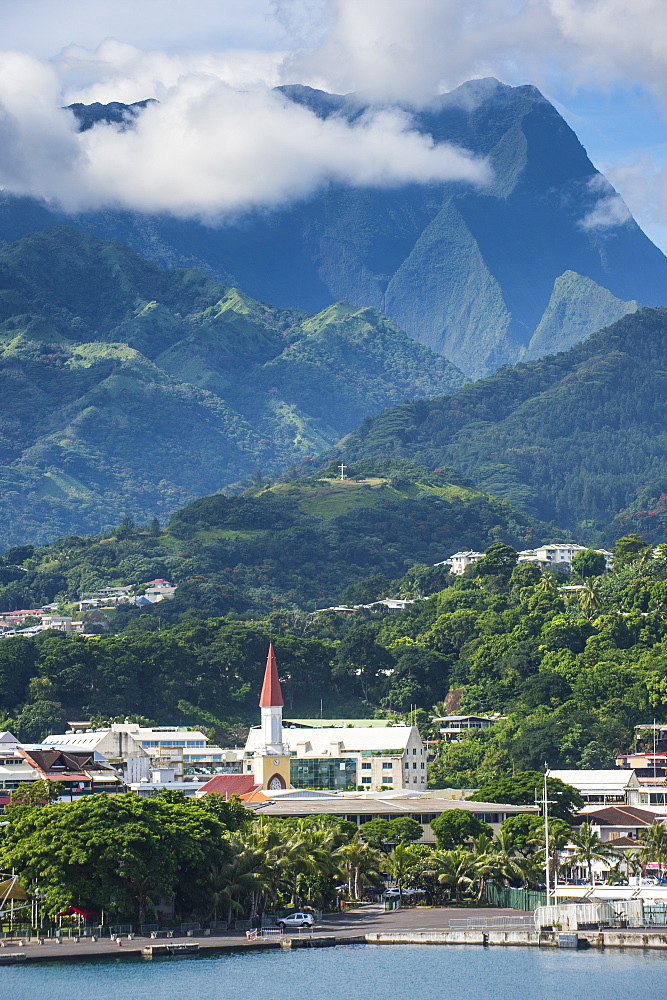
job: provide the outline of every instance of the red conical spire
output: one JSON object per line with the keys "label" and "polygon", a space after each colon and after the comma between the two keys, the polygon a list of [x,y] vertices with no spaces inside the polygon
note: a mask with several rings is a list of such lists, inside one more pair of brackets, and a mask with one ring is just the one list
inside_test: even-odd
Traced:
{"label": "red conical spire", "polygon": [[259,702],[259,707],[280,707],[284,706],[278,674],[277,663],[272,642],[269,647],[263,684]]}

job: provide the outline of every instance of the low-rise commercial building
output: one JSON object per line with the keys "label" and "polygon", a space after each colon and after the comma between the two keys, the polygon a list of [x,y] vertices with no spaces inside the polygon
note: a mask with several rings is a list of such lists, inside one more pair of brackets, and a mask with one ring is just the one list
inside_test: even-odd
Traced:
{"label": "low-rise commercial building", "polygon": [[320,793],[293,791],[286,791],[278,793],[268,792],[269,801],[255,803],[251,800],[246,800],[246,806],[259,815],[286,818],[297,818],[326,814],[340,817],[360,825],[370,820],[378,818],[391,820],[400,817],[409,817],[418,821],[423,827],[422,843],[435,844],[435,836],[430,824],[437,816],[451,809],[461,809],[473,813],[476,817],[491,825],[496,833],[503,820],[509,816],[520,814],[537,814],[538,807],[531,805],[513,805],[432,798],[410,793],[406,794],[369,796],[361,793],[357,796],[340,794],[331,796]]}

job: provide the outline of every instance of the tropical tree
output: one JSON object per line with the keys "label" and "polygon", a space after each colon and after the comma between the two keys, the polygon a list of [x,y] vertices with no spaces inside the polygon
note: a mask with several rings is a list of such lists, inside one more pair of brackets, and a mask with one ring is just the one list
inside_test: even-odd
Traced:
{"label": "tropical tree", "polygon": [[492,860],[492,870],[494,879],[498,879],[504,883],[525,885],[534,882],[541,869],[535,854],[528,856],[520,852],[515,838],[511,831],[505,830],[501,826],[500,830],[487,850]]}
{"label": "tropical tree", "polygon": [[492,827],[476,817],[472,811],[461,809],[450,809],[443,812],[431,822],[431,827],[436,837],[436,845],[443,850],[450,850],[456,847],[471,843],[474,839],[483,834],[492,835]]}
{"label": "tropical tree", "polygon": [[337,849],[335,857],[346,873],[348,884],[349,895],[355,899],[361,899],[364,882],[379,883],[381,879],[380,870],[380,854],[367,843],[357,834],[352,840]]}
{"label": "tropical tree", "polygon": [[393,846],[400,844],[411,843],[420,840],[423,835],[423,829],[420,823],[410,817],[398,817],[392,820],[383,819],[378,817],[363,824],[360,830],[360,837],[373,848],[381,850],[386,853],[390,852]]}
{"label": "tropical tree", "polygon": [[643,863],[650,863],[657,864],[661,873],[667,865],[667,826],[660,820],[656,819],[651,825],[640,832],[640,857]]}
{"label": "tropical tree", "polygon": [[405,844],[397,844],[388,861],[388,867],[393,879],[399,890],[399,898],[402,898],[403,889],[408,881],[412,878],[414,870],[420,859],[420,851],[411,845]]}
{"label": "tropical tree", "polygon": [[578,576],[583,579],[600,576],[605,572],[606,566],[606,561],[605,557],[602,553],[592,549],[583,549],[575,554],[572,560],[572,571]]}
{"label": "tropical tree", "polygon": [[601,588],[601,580],[588,578],[585,582],[583,588],[580,592],[579,603],[586,617],[592,618],[602,605]]}
{"label": "tropical tree", "polygon": [[10,794],[9,802],[6,808],[6,813],[9,817],[12,811],[18,807],[30,808],[37,806],[43,806],[57,802],[60,797],[65,794],[65,788],[63,784],[45,779],[39,779],[32,782],[23,782],[20,787]]}
{"label": "tropical tree", "polygon": [[587,867],[589,885],[593,887],[593,873],[592,866],[594,861],[600,861],[604,862],[618,857],[618,852],[609,844],[602,841],[589,823],[582,823],[579,829],[571,834],[571,840],[576,849],[571,861],[576,865],[581,865]]}
{"label": "tropical tree", "polygon": [[479,860],[475,852],[463,847],[459,847],[452,850],[437,850],[433,852],[432,856],[424,865],[425,874],[436,878],[439,884],[449,887],[454,893],[455,901],[460,904],[463,891],[471,888],[479,877]]}

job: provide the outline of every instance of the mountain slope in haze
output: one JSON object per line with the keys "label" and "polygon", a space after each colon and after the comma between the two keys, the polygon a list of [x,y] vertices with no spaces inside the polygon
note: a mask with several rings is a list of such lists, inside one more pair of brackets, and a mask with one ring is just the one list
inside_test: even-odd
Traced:
{"label": "mountain slope in haze", "polygon": [[643,309],[626,317],[566,352],[500,370],[490,377],[466,387],[451,397],[402,404],[364,422],[358,433],[347,438],[341,453],[347,462],[387,455],[433,466],[453,464],[484,490],[541,519],[555,522],[591,540],[594,531],[606,542],[638,527],[655,542],[666,540],[662,496],[667,490],[667,309]]}
{"label": "mountain slope in haze", "polygon": [[374,310],[338,303],[317,316],[267,306],[194,270],[163,271],[122,245],[105,243],[72,227],[56,227],[0,249],[0,481],[3,496],[1,540],[8,545],[27,538],[41,543],[64,533],[100,530],[126,514],[140,520],[170,513],[185,502],[263,470],[276,471],[332,444],[388,403],[458,388],[466,379],[449,362],[418,344]]}
{"label": "mountain slope in haze", "polygon": [[[629,216],[611,187],[595,169],[575,135],[555,109],[533,86],[509,87],[492,80],[471,81],[413,114],[416,127],[437,141],[451,141],[487,159],[493,171],[493,183],[482,189],[463,184],[412,184],[386,189],[328,186],[310,198],[271,212],[258,212],[215,228],[169,217],[107,211],[77,216],[76,224],[102,238],[122,241],[162,266],[197,267],[257,298],[284,306],[319,311],[338,300],[380,310],[414,338],[447,357],[470,376],[478,377],[535,352],[550,353],[599,329],[600,298],[619,300],[615,308],[631,312],[634,300],[645,306],[667,305],[667,260]],[[63,219],[36,202],[5,196],[0,204],[0,236],[10,240]],[[327,94],[302,86],[281,87],[285,98],[306,105],[321,117],[336,115],[354,119],[365,110],[357,97]],[[115,105],[74,108],[85,129],[97,120],[128,121],[138,110]]]}

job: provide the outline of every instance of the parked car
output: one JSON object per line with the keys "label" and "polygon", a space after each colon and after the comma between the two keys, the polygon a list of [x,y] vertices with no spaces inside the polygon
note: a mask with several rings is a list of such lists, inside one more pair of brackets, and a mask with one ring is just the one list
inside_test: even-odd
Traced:
{"label": "parked car", "polygon": [[395,898],[400,897],[401,893],[399,889],[395,887],[385,890],[384,894],[385,898]]}
{"label": "parked car", "polygon": [[313,915],[305,912],[296,912],[283,917],[279,918],[277,922],[279,927],[284,930],[292,928],[301,928],[312,927],[315,922]]}

